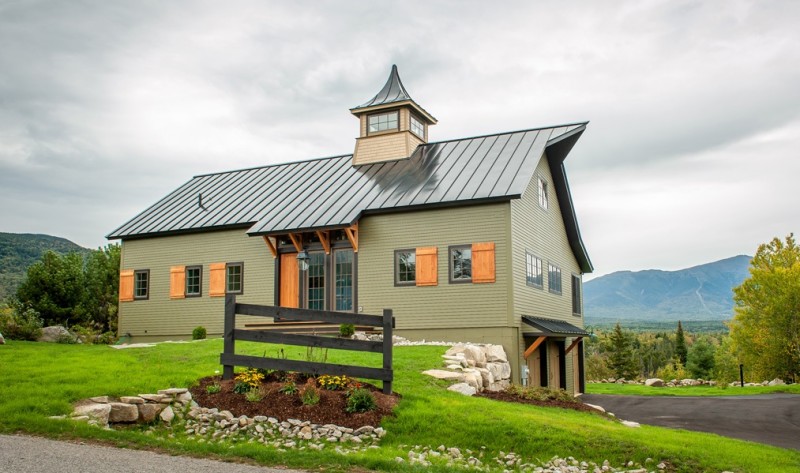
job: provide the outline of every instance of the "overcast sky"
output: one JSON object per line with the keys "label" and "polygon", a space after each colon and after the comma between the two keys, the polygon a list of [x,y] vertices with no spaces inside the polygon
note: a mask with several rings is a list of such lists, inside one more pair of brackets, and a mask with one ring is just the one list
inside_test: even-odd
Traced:
{"label": "overcast sky", "polygon": [[440,121],[429,133],[432,141],[587,120],[591,124],[565,162],[581,230],[598,275],[625,269],[679,269],[739,254],[753,254],[758,244],[798,230],[800,215],[800,49],[800,1],[774,1],[484,2],[297,2],[0,1],[0,231],[53,234],[92,248],[106,244],[105,235],[196,174],[353,152],[358,122],[347,110],[373,97],[395,63],[411,96]]}

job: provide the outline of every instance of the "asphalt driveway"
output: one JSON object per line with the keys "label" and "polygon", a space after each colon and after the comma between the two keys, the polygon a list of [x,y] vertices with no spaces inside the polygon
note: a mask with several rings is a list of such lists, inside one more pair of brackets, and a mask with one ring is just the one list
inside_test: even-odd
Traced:
{"label": "asphalt driveway", "polygon": [[750,396],[700,397],[623,396],[611,395],[584,394],[580,398],[583,402],[601,406],[621,419],[634,421],[644,424],[706,432],[788,448],[800,450],[800,394],[770,394]]}

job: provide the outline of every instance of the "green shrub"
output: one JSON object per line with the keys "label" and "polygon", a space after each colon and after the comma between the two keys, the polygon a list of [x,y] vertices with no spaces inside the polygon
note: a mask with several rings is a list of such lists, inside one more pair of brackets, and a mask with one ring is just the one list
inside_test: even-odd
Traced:
{"label": "green shrub", "polygon": [[38,312],[30,308],[24,309],[12,307],[5,307],[0,309],[0,333],[3,333],[4,337],[10,340],[22,340],[35,341],[41,336],[42,332],[43,323]]}
{"label": "green shrub", "polygon": [[346,411],[349,413],[370,411],[376,409],[377,405],[374,396],[369,390],[362,388],[358,388],[351,391],[347,400]]}
{"label": "green shrub", "polygon": [[517,385],[511,385],[506,390],[506,392],[517,397],[528,400],[532,400],[544,402],[549,401],[578,402],[572,395],[561,389],[552,389],[545,387],[524,387]]}
{"label": "green shrub", "polygon": [[298,389],[297,385],[293,381],[289,381],[284,384],[279,390],[280,393],[287,395],[293,395],[297,393]]}
{"label": "green shrub", "polygon": [[340,337],[347,338],[351,337],[355,332],[355,326],[352,324],[341,324],[339,328],[339,333]]}
{"label": "green shrub", "polygon": [[192,338],[193,340],[197,340],[206,339],[207,337],[207,331],[204,327],[200,326],[193,328],[192,334]]}
{"label": "green shrub", "polygon": [[313,384],[308,384],[303,390],[301,394],[301,400],[303,404],[309,406],[313,406],[318,404],[320,400],[320,394],[317,388]]}
{"label": "green shrub", "polygon": [[206,388],[206,392],[209,394],[215,394],[221,392],[221,385],[217,383],[213,383],[215,384],[208,385]]}
{"label": "green shrub", "polygon": [[113,344],[116,340],[116,335],[114,332],[110,331],[104,333],[88,325],[76,325],[71,328],[71,332],[73,332],[82,343],[101,344]]}
{"label": "green shrub", "polygon": [[79,339],[77,337],[70,333],[65,333],[63,334],[58,336],[58,337],[55,341],[56,343],[61,344],[75,344],[79,343]]}
{"label": "green shrub", "polygon": [[249,402],[258,402],[262,400],[265,396],[261,388],[256,389],[252,389],[245,394],[245,399]]}

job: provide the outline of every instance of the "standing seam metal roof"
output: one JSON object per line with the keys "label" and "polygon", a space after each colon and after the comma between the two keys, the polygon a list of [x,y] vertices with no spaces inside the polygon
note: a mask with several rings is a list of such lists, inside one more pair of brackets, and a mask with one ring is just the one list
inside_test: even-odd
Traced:
{"label": "standing seam metal roof", "polygon": [[[193,232],[237,226],[248,226],[250,235],[272,234],[344,227],[353,224],[364,214],[431,206],[458,205],[520,198],[533,177],[540,158],[547,148],[556,190],[570,241],[583,270],[592,271],[581,241],[563,168],[563,160],[586,126],[586,122],[561,126],[541,128],[424,144],[417,147],[411,157],[394,161],[352,166],[352,155],[347,155],[196,176],[109,234],[108,239],[124,239],[175,233]],[[198,205],[201,194],[203,206]]]}

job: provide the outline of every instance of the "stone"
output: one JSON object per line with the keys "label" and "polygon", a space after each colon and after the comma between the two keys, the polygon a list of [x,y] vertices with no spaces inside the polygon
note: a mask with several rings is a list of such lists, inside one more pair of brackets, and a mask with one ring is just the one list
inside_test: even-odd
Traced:
{"label": "stone", "polygon": [[89,400],[95,403],[101,403],[106,404],[110,401],[108,396],[97,396],[95,397],[89,398]]}
{"label": "stone", "polygon": [[170,389],[160,390],[159,389],[158,394],[173,396],[185,393],[188,391],[186,388],[168,388]]}
{"label": "stone", "polygon": [[460,394],[468,396],[472,396],[477,393],[477,390],[472,386],[466,383],[457,383],[446,388],[450,391],[456,392]]}
{"label": "stone", "polygon": [[462,343],[458,343],[450,348],[446,351],[445,356],[455,356],[459,354],[463,355],[466,345]]}
{"label": "stone", "polygon": [[484,388],[488,388],[492,384],[495,382],[494,377],[490,371],[486,368],[477,368],[477,371],[481,374]]}
{"label": "stone", "polygon": [[162,410],[162,406],[159,404],[137,404],[138,410],[138,421],[142,423],[150,423],[156,420],[156,418]]}
{"label": "stone", "polygon": [[137,396],[122,396],[120,397],[120,401],[121,403],[132,404],[144,404],[145,402],[146,401],[142,398]]}
{"label": "stone", "polygon": [[622,422],[621,420],[622,425],[633,428],[639,428],[640,426],[640,424],[636,422],[623,420]]}
{"label": "stone", "polygon": [[158,403],[162,401],[166,396],[159,394],[140,394],[137,396],[147,401]]}
{"label": "stone", "polygon": [[483,390],[483,381],[481,376],[479,372],[475,371],[469,372],[464,372],[463,377],[464,375],[464,382],[469,385],[473,387],[475,390],[479,392]]}
{"label": "stone", "polygon": [[650,378],[645,381],[645,386],[656,387],[662,387],[664,386],[664,382],[662,379],[656,378]]}
{"label": "stone", "polygon": [[767,384],[770,386],[784,385],[785,383],[782,379],[778,378],[776,378],[771,381]]}
{"label": "stone", "polygon": [[502,380],[496,381],[488,386],[486,389],[493,392],[498,392],[506,390],[510,385],[510,380],[506,379]]}
{"label": "stone", "polygon": [[479,347],[474,345],[466,345],[463,353],[468,362],[472,366],[474,366],[478,363],[486,363],[486,355],[483,350]]}
{"label": "stone", "polygon": [[160,416],[161,420],[168,424],[170,424],[173,420],[175,418],[175,414],[171,406],[167,406],[160,414]]}
{"label": "stone", "polygon": [[597,405],[586,403],[583,404],[585,405],[599,411],[600,412],[604,413],[606,412],[604,408],[598,405]]}
{"label": "stone", "polygon": [[451,381],[463,381],[464,378],[462,373],[453,372],[449,371],[433,369],[434,370],[428,370],[423,372],[423,374],[433,377],[437,379],[441,379]]}
{"label": "stone", "polygon": [[490,345],[485,345],[484,349],[486,356],[486,362],[508,362],[507,356],[502,345]]}
{"label": "stone", "polygon": [[187,391],[183,393],[179,393],[177,397],[177,400],[185,403],[192,401],[192,396],[190,392]]}
{"label": "stone", "polygon": [[139,415],[138,410],[136,405],[128,404],[120,402],[112,402],[108,404],[111,408],[108,421],[111,423],[120,423],[137,422]]}
{"label": "stone", "polygon": [[702,383],[694,379],[687,379],[680,380],[680,384],[684,386],[696,386],[702,384]]}
{"label": "stone", "polygon": [[4,345],[5,344],[5,340],[1,332],[0,335],[0,345]]}
{"label": "stone", "polygon": [[495,380],[510,379],[511,375],[511,368],[509,363],[496,362],[487,363],[487,368],[491,373]]}
{"label": "stone", "polygon": [[72,415],[74,417],[84,416],[88,418],[95,419],[99,424],[104,425],[108,424],[109,416],[112,407],[108,404],[94,403],[88,403],[82,405],[76,406]]}
{"label": "stone", "polygon": [[50,326],[42,328],[42,335],[36,340],[39,342],[56,342],[63,337],[70,337],[75,340],[75,336],[71,333],[63,326]]}

